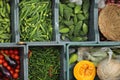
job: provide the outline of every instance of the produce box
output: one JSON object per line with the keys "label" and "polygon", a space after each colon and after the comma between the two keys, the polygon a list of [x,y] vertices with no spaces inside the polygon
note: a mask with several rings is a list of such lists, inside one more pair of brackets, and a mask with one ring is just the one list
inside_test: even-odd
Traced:
{"label": "produce box", "polygon": [[78,4],[74,2],[72,2],[72,0],[71,1],[71,3],[69,0],[63,1],[65,0],[60,0],[59,5],[59,33],[60,41],[63,42],[96,42],[97,38],[96,25],[96,20],[95,22],[96,14],[95,16],[96,11],[96,7],[95,5],[96,1],[94,0],[83,0],[83,4],[81,6],[78,1]]}
{"label": "produce box", "polygon": [[[117,77],[110,77],[110,75],[112,76],[111,72],[113,73],[115,72],[113,71],[117,71],[114,68],[114,66],[110,66],[108,65],[116,65],[113,61],[113,64],[111,64],[112,60],[118,60],[119,63],[119,57],[118,57],[120,54],[119,55],[120,46],[118,45],[108,45],[100,44],[102,45],[98,44],[91,44],[87,45],[89,44],[84,45],[78,44],[69,44],[67,47],[67,80],[72,80],[83,79],[87,78],[86,79],[98,80],[105,79],[117,79],[115,78],[119,79]],[[111,62],[109,64],[108,60],[105,63],[106,58],[107,60],[109,57]],[[87,61],[91,62],[92,63],[84,62]],[[94,65],[94,69],[93,67],[92,65]],[[112,56],[111,54],[112,51]],[[117,70],[117,65],[116,67]],[[103,63],[102,61],[104,61]],[[110,72],[108,71],[112,71]],[[105,75],[106,73],[106,77]]]}
{"label": "produce box", "polygon": [[[115,43],[113,44],[119,43],[120,39],[119,40],[119,35],[118,35],[120,31],[119,32],[120,29],[118,28],[119,26],[118,21],[119,17],[117,13],[118,11],[118,14],[120,12],[119,7],[119,1],[112,0],[108,1],[110,0],[106,0],[105,4],[104,1],[99,1],[97,2],[98,4],[98,17],[95,19],[98,19],[98,33],[99,31],[98,36],[98,42],[109,43]],[[103,2],[103,5],[100,5],[100,3],[102,3]],[[117,11],[116,13],[116,9]]]}
{"label": "produce box", "polygon": [[52,80],[66,80],[66,64],[65,49],[66,49],[65,45],[56,45],[54,44],[50,45],[46,44],[48,45],[42,44],[44,45],[40,45],[32,44],[34,45],[28,44],[29,52],[30,50],[31,54],[28,61],[28,79],[33,80],[38,79],[47,80],[45,79]]}
{"label": "produce box", "polygon": [[27,62],[25,58],[25,54],[26,50],[25,52],[25,47],[22,45],[8,44],[6,44],[2,45],[1,43],[0,48],[0,57],[1,55],[0,59],[0,63],[1,61],[0,66],[1,64],[0,69],[0,79],[5,80],[7,80],[10,79],[8,80],[13,79],[22,80],[26,80],[26,64]]}

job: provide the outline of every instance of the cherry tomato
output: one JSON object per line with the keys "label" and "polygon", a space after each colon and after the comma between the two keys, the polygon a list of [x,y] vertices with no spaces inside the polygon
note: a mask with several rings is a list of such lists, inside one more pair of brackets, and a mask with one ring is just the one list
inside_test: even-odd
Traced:
{"label": "cherry tomato", "polygon": [[15,69],[15,72],[18,73],[19,73],[20,70],[19,69]]}
{"label": "cherry tomato", "polygon": [[19,60],[21,58],[17,55],[15,55],[14,58],[15,60]]}
{"label": "cherry tomato", "polygon": [[14,54],[13,54],[11,54],[11,58],[13,58],[14,60],[15,56]]}
{"label": "cherry tomato", "polygon": [[19,53],[17,49],[14,49],[14,54],[18,55],[18,53]]}
{"label": "cherry tomato", "polygon": [[3,59],[4,57],[1,53],[0,55],[0,59]]}
{"label": "cherry tomato", "polygon": [[13,54],[14,51],[11,49],[9,50],[9,54]]}
{"label": "cherry tomato", "polygon": [[16,65],[18,66],[15,68],[20,69],[20,65]]}
{"label": "cherry tomato", "polygon": [[7,50],[8,49],[4,50],[4,53],[8,55],[9,55],[9,51]]}
{"label": "cherry tomato", "polygon": [[0,64],[4,63],[3,62],[2,58],[1,60],[0,58]]}
{"label": "cherry tomato", "polygon": [[18,73],[14,73],[13,76],[14,79],[17,79],[19,77]]}
{"label": "cherry tomato", "polygon": [[11,70],[11,67],[9,66],[6,67],[8,68],[6,69]]}
{"label": "cherry tomato", "polygon": [[7,67],[8,65],[7,61],[6,63],[5,61],[3,64],[4,67]]}

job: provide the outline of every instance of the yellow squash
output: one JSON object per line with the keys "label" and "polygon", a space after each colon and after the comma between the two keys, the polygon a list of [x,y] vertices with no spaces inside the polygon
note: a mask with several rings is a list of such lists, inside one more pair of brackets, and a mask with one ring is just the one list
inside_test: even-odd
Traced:
{"label": "yellow squash", "polygon": [[92,62],[85,60],[83,60],[79,62],[75,65],[73,72],[74,76],[77,80],[94,80],[96,74],[96,70],[95,66]]}

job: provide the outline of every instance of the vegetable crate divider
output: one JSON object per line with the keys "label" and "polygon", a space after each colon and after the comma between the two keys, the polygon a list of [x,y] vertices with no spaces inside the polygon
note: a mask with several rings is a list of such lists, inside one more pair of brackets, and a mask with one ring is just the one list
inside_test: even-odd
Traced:
{"label": "vegetable crate divider", "polygon": [[19,79],[22,80],[26,80],[26,71],[27,59],[27,55],[26,57],[27,53],[26,55],[26,50],[24,45],[17,45],[13,43],[9,43],[7,44],[6,42],[5,44],[1,44],[0,46],[0,50],[12,50],[17,49],[19,53],[20,59],[20,68]]}
{"label": "vegetable crate divider", "polygon": [[[66,80],[66,71],[67,73],[66,68],[67,70],[66,66],[66,62],[67,64],[66,59],[66,45],[62,44],[38,44],[40,43],[33,44],[29,43],[28,46],[28,47],[31,51],[34,47],[35,50],[35,48],[39,50],[43,48],[44,51],[46,47],[46,50],[50,48],[54,48],[56,50],[59,50],[59,56],[58,58],[57,55],[56,53],[56,56],[54,52],[53,51],[55,50],[51,51],[53,52],[54,55],[52,56],[55,57],[60,60],[58,61],[57,61],[56,66],[58,66],[59,63],[60,65],[59,73],[60,71],[59,76],[57,73],[56,77],[57,75],[59,80]],[[55,74],[52,72],[48,72],[47,76],[48,74],[48,78],[44,78],[46,79],[54,79],[52,77],[50,78],[50,75],[53,75],[54,78]],[[53,62],[56,62],[56,60],[52,61],[52,63],[54,64],[52,64],[48,62],[45,62],[54,66],[52,67],[55,67],[55,65]],[[32,76],[32,75],[29,74],[29,71],[27,75],[28,77],[28,78],[25,79],[28,80],[29,77]],[[39,57],[35,59],[38,60],[36,59],[41,58],[42,61],[43,57],[42,57],[39,55],[38,54]],[[38,53],[41,54],[49,54],[47,53]],[[32,55],[35,55],[35,53],[32,53]],[[52,54],[50,50],[50,54],[48,55]],[[31,63],[28,63],[28,67],[29,65]],[[45,70],[43,71],[47,71],[49,70]],[[46,63],[45,66],[46,68],[46,64],[48,66]],[[41,65],[37,66],[40,67],[40,66]],[[38,73],[41,74],[41,72]],[[34,49],[33,51],[35,51]],[[36,68],[35,70],[37,70]]]}
{"label": "vegetable crate divider", "polygon": [[[73,75],[73,69],[76,63],[69,64],[70,55],[74,54],[75,53],[77,54],[76,50],[79,48],[84,47],[114,47],[115,45],[116,49],[118,46],[120,49],[120,45],[118,44],[119,45],[113,44],[106,44],[108,45],[104,44],[75,44],[71,43],[67,45],[67,79],[65,80],[76,80],[74,76]],[[97,75],[96,75],[94,80],[100,80]],[[72,54],[71,52],[70,54],[70,49],[75,49],[76,49],[74,53],[73,51],[72,53],[72,50],[71,50]],[[84,53],[83,52],[83,54],[84,54]]]}
{"label": "vegetable crate divider", "polygon": [[20,15],[20,8],[19,3],[23,0],[12,0],[11,2],[10,0],[11,12],[10,18],[11,26],[11,34],[12,36],[10,40],[12,41],[8,42],[0,43],[1,50],[2,49],[6,48],[7,49],[16,47],[19,48],[20,54],[21,52],[20,58],[21,56],[21,67],[20,80],[28,80],[28,65],[29,67],[28,61],[28,57],[26,56],[30,47],[34,47],[38,46],[42,47],[47,46],[52,47],[50,46],[61,47],[62,51],[61,52],[61,66],[62,70],[61,71],[61,76],[64,78],[59,80],[70,80],[71,77],[69,75],[69,67],[68,63],[69,55],[69,48],[72,46],[113,46],[120,45],[120,42],[110,41],[101,41],[100,39],[100,35],[98,25],[98,9],[97,4],[98,6],[98,0],[90,0],[89,22],[88,35],[88,40],[86,41],[65,41],[61,40],[61,33],[59,33],[60,26],[59,19],[59,8],[60,0],[52,0],[52,6],[51,10],[52,18],[51,17],[53,31],[52,32],[53,35],[51,40],[50,41],[44,40],[46,41],[32,41],[34,42],[28,41],[23,41],[26,43],[21,45],[16,44],[21,41],[21,36],[20,30],[21,32],[20,25],[20,19],[19,21]]}

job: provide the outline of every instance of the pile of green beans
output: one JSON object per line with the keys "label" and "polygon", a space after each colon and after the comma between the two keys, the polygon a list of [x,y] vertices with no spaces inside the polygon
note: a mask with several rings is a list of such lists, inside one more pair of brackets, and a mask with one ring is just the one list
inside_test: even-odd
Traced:
{"label": "pile of green beans", "polygon": [[10,1],[8,0],[0,0],[0,43],[10,42],[11,35],[10,32]]}
{"label": "pile of green beans", "polygon": [[52,30],[53,32],[52,23],[52,15],[51,0],[21,0],[19,4],[20,11],[19,16],[20,16],[19,21],[20,19],[20,33],[21,41],[31,41],[29,42],[38,41],[51,41],[52,39]]}
{"label": "pile of green beans", "polygon": [[32,80],[59,80],[60,74],[60,48],[56,47],[58,48],[52,47],[35,47],[33,48],[33,47],[29,49],[32,51],[32,54],[29,60],[29,69],[28,67],[29,75],[29,79]]}

